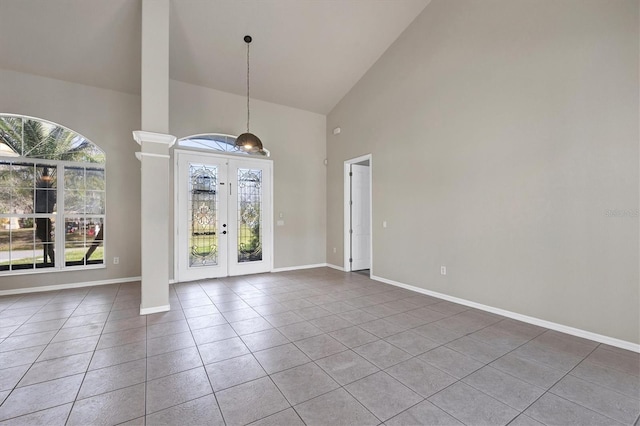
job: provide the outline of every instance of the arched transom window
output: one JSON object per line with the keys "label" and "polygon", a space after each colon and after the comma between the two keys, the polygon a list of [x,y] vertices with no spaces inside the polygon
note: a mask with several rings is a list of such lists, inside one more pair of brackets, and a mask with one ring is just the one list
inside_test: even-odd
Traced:
{"label": "arched transom window", "polygon": [[213,134],[200,134],[186,137],[179,140],[178,145],[182,147],[193,148],[198,149],[215,151],[232,154],[264,156],[270,157],[270,152],[265,149],[261,152],[253,153],[249,153],[237,148],[235,144],[236,136],[212,133]]}
{"label": "arched transom window", "polygon": [[41,119],[10,114],[0,114],[0,275],[44,269],[49,271],[73,268],[85,268],[91,265],[104,266],[104,233],[106,192],[105,181],[105,152],[83,136],[60,125]]}

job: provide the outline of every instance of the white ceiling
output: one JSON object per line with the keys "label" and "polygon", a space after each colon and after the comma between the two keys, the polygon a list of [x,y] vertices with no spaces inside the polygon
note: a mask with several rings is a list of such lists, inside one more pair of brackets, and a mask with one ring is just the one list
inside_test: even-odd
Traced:
{"label": "white ceiling", "polygon": [[[249,33],[254,39],[251,48],[251,97],[324,114],[330,111],[424,8],[431,0],[171,0],[170,78],[241,95],[246,94],[246,46],[242,37]],[[140,36],[141,0],[0,0],[0,67],[130,93],[140,93]]]}

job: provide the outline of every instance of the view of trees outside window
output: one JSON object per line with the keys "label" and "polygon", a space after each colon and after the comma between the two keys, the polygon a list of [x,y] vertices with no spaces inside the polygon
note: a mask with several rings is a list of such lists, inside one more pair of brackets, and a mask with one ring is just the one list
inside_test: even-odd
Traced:
{"label": "view of trees outside window", "polygon": [[78,133],[44,120],[10,115],[0,116],[0,272],[44,268],[59,268],[104,263],[104,231],[106,191],[105,186],[105,154],[101,149]]}

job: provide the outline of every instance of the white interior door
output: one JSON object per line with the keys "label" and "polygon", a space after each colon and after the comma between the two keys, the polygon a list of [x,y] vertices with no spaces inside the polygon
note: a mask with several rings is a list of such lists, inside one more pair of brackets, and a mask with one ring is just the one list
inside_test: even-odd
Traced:
{"label": "white interior door", "polygon": [[351,164],[351,259],[351,271],[370,269],[371,262],[370,257],[370,242],[371,238],[370,231],[370,166]]}
{"label": "white interior door", "polygon": [[258,159],[239,159],[201,153],[176,151],[175,174],[175,187],[177,194],[175,213],[176,227],[175,254],[176,260],[176,281],[184,281],[265,272],[272,270],[272,244],[271,161]]}

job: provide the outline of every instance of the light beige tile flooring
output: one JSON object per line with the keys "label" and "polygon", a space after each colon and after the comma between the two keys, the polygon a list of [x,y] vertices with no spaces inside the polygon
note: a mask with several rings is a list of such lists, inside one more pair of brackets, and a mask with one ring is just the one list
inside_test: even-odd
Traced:
{"label": "light beige tile flooring", "polygon": [[370,280],[365,276],[322,268],[309,270],[210,280],[170,286],[171,312],[139,317],[140,284],[111,285],[0,298],[0,424],[92,425],[97,424],[164,425],[240,425],[252,423],[266,425],[413,425],[417,424],[552,425],[638,424],[640,360],[638,354],[545,329]]}

